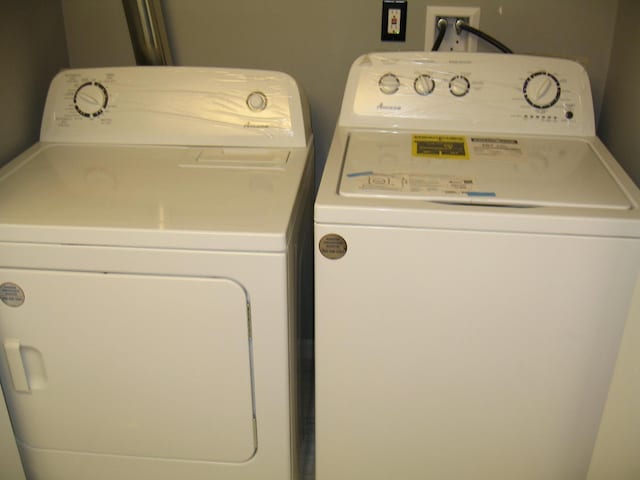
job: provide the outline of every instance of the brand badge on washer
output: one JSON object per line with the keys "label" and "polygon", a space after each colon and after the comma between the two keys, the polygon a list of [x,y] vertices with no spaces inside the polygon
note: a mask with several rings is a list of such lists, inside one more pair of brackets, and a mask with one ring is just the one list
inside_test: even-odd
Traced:
{"label": "brand badge on washer", "polygon": [[7,305],[11,307],[18,307],[22,305],[25,300],[25,296],[24,292],[21,287],[14,283],[8,282],[0,284],[0,300]]}
{"label": "brand badge on washer", "polygon": [[319,244],[319,249],[322,255],[327,258],[333,260],[342,258],[347,253],[347,244],[345,240],[342,236],[335,234],[327,234],[320,239]]}

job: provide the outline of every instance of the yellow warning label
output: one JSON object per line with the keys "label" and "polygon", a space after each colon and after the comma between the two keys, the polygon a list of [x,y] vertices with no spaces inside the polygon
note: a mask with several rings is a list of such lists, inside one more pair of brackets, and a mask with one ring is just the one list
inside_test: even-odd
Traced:
{"label": "yellow warning label", "polygon": [[413,156],[417,156],[450,159],[469,159],[466,137],[460,136],[417,135],[413,135],[412,140],[412,150]]}

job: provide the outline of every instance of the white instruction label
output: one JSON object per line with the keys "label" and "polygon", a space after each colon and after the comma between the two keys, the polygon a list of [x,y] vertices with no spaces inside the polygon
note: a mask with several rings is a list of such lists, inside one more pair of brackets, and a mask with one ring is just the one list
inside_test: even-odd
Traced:
{"label": "white instruction label", "polygon": [[356,177],[359,182],[358,188],[365,190],[372,190],[406,192],[416,192],[428,194],[443,195],[464,195],[468,192],[473,190],[474,183],[472,178],[466,177],[443,175],[432,175],[407,173],[397,174],[385,174],[371,173],[371,175]]}
{"label": "white instruction label", "polygon": [[522,156],[523,152],[519,144],[518,140],[514,139],[490,138],[484,138],[476,137],[471,139],[472,153],[477,156],[487,156],[496,157],[507,156],[511,157],[518,156]]}

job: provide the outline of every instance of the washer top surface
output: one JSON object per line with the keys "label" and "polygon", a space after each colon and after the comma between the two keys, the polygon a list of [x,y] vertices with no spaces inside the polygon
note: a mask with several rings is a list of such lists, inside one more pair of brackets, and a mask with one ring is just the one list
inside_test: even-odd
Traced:
{"label": "washer top surface", "polygon": [[282,251],[286,245],[289,221],[306,163],[307,149],[195,147],[170,147],[56,144],[39,143],[0,171],[0,236],[3,241],[19,241],[155,247],[274,251]]}
{"label": "washer top surface", "polygon": [[521,207],[563,207],[616,209],[625,210],[632,208],[632,204],[588,142],[578,139],[539,138],[508,136],[421,134],[379,132],[351,132],[349,139],[339,191],[343,196],[427,200],[440,202]]}

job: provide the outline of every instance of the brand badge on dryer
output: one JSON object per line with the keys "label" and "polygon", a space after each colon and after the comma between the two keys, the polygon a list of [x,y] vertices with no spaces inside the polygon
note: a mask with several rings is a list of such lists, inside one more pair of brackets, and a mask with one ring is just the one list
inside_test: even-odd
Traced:
{"label": "brand badge on dryer", "polygon": [[25,296],[24,292],[21,287],[14,283],[8,282],[0,284],[0,300],[7,305],[11,307],[17,307],[21,306],[24,302]]}

